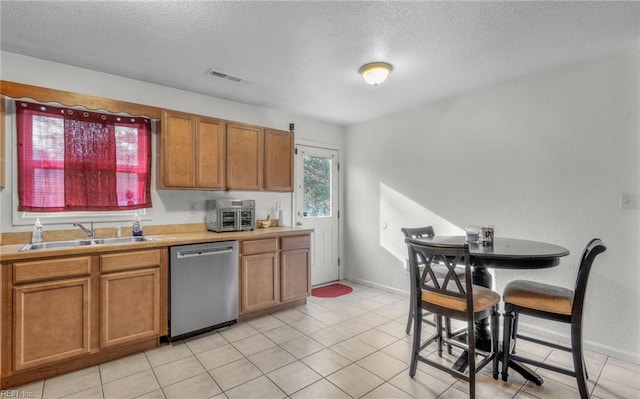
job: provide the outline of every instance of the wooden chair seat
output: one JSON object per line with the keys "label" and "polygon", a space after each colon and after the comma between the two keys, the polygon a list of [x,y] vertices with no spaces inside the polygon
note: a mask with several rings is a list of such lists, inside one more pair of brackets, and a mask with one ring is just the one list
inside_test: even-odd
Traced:
{"label": "wooden chair seat", "polygon": [[503,293],[503,298],[505,302],[521,307],[538,310],[546,312],[567,315],[571,316],[574,296],[574,291],[570,289],[538,282],[523,280],[516,280],[507,284]]}

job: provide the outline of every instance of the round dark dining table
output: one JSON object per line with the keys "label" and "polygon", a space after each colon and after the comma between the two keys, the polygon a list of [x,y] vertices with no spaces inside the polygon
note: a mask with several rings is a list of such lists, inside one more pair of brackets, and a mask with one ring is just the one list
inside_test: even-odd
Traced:
{"label": "round dark dining table", "polygon": [[[492,289],[492,279],[488,268],[503,269],[541,269],[554,267],[560,264],[560,258],[569,255],[569,250],[561,246],[543,242],[511,238],[495,237],[492,244],[484,244],[472,243],[468,244],[470,260],[473,267],[472,274],[473,283]],[[487,320],[476,321],[476,346],[481,349],[490,350],[491,346]],[[456,236],[438,235],[431,237],[425,237],[414,240],[428,242],[434,245],[440,244],[447,245],[466,245],[466,236]],[[541,385],[543,381],[541,377],[522,364],[511,360],[508,365],[528,380]],[[466,351],[454,364],[454,368],[464,370],[467,365]]]}

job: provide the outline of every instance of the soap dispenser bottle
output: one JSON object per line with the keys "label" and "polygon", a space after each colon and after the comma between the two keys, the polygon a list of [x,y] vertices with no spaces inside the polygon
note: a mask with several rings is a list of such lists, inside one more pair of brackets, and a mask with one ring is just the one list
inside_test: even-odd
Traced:
{"label": "soap dispenser bottle", "polygon": [[42,243],[43,241],[43,227],[39,220],[39,218],[37,218],[35,224],[34,223],[31,239],[31,243],[33,244]]}
{"label": "soap dispenser bottle", "polygon": [[143,231],[142,222],[139,216],[138,212],[136,212],[135,215],[132,230],[132,235],[135,236],[141,236],[143,235]]}

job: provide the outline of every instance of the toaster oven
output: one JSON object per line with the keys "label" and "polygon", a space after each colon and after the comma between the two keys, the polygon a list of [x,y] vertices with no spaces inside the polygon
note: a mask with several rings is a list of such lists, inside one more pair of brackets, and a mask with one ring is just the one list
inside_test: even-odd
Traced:
{"label": "toaster oven", "polygon": [[217,232],[236,231],[251,230],[255,229],[256,222],[255,213],[255,200],[212,199],[214,200],[206,200],[205,205],[206,210],[205,221],[208,230]]}

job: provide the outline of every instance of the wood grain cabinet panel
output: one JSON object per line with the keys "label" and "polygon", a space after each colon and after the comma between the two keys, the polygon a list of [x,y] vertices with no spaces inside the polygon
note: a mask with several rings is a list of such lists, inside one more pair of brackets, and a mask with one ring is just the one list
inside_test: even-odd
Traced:
{"label": "wood grain cabinet panel", "polygon": [[90,284],[90,277],[17,286],[13,288],[14,304],[14,311],[13,322],[15,334],[13,344],[14,370],[22,370],[90,353],[90,313],[91,307]]}
{"label": "wood grain cabinet panel", "polygon": [[6,96],[0,96],[0,187],[5,187],[6,183],[6,145]]}
{"label": "wood grain cabinet panel", "polygon": [[240,309],[241,313],[251,312],[275,305],[279,302],[279,278],[277,257],[275,252],[269,253],[245,256],[241,256],[241,268],[240,272],[241,288],[241,304]]}
{"label": "wood grain cabinet panel", "polygon": [[160,268],[151,268],[139,270],[106,274],[100,276],[101,283],[100,306],[100,344],[103,348],[158,336],[160,329],[159,317],[160,313]]}
{"label": "wood grain cabinet panel", "polygon": [[225,146],[226,136],[222,121],[210,118],[197,117],[197,123],[195,168],[196,180],[195,185],[197,188],[218,189],[225,189],[225,176],[226,162]]}
{"label": "wood grain cabinet panel", "polygon": [[294,149],[294,135],[292,132],[269,129],[265,129],[264,136],[264,190],[269,191],[277,191],[288,192],[293,191]]}
{"label": "wood grain cabinet panel", "polygon": [[294,250],[282,251],[280,255],[281,297],[282,302],[295,300],[307,297],[310,293],[310,252],[308,248]]}
{"label": "wood grain cabinet panel", "polygon": [[172,187],[177,188],[193,188],[195,184],[195,119],[192,115],[181,113],[164,111],[162,119],[161,148],[160,147],[161,159],[161,180],[162,186],[168,188]]}
{"label": "wood grain cabinet panel", "polygon": [[161,250],[155,249],[149,250],[133,251],[100,255],[100,271],[103,273],[152,267],[156,267],[162,263],[162,254]]}
{"label": "wood grain cabinet panel", "polygon": [[274,253],[278,250],[278,242],[276,238],[272,238],[270,239],[248,240],[241,242],[241,252],[243,255],[247,255],[267,253],[271,252]]}
{"label": "wood grain cabinet panel", "polygon": [[228,189],[247,190],[261,190],[262,186],[263,158],[263,129],[260,127],[229,122],[226,126],[226,183]]}
{"label": "wood grain cabinet panel", "polygon": [[87,256],[80,257],[68,257],[56,259],[19,262],[13,264],[13,280],[15,284],[30,282],[41,280],[62,279],[60,278],[88,275],[91,273],[91,258]]}
{"label": "wood grain cabinet panel", "polygon": [[280,246],[281,250],[285,250],[305,248],[311,248],[311,244],[310,233],[305,235],[293,236],[282,237]]}

